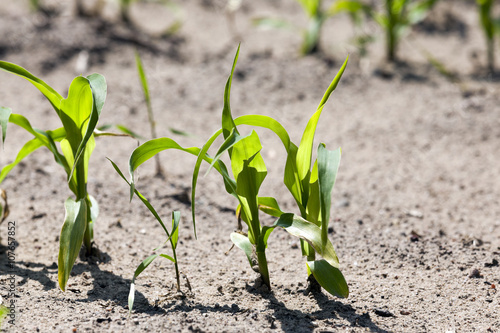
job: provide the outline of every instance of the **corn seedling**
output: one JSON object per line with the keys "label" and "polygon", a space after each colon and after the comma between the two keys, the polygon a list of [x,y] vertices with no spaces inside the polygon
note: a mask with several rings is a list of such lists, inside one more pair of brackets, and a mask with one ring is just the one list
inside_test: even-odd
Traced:
{"label": "corn seedling", "polygon": [[[176,211],[172,212],[172,227],[170,233],[168,230],[159,215],[150,203],[135,187],[133,190],[135,194],[143,203],[156,219],[163,229],[168,239],[162,244],[152,251],[156,252],[162,248],[165,243],[170,242],[172,250],[172,256],[165,254],[154,254],[143,260],[136,270],[133,277],[129,294],[128,303],[130,313],[132,310],[135,297],[135,279],[158,257],[163,257],[173,262],[174,264],[176,275],[177,291],[180,291],[180,270],[179,272],[176,250],[178,242],[178,234],[180,218],[180,212]],[[132,185],[125,177],[116,164],[110,160],[114,168],[124,181],[130,186]]]}
{"label": "corn seedling", "polygon": [[401,38],[408,32],[409,28],[423,20],[438,0],[385,0],[385,11],[379,11],[373,7],[366,4],[362,1],[356,0],[339,0],[333,5],[332,10],[334,13],[345,12],[355,15],[360,12],[363,12],[374,19],[385,31],[386,37],[386,56],[388,61],[393,62],[397,59],[397,49]]}
{"label": "corn seedling", "polygon": [[[242,136],[236,126],[243,125],[266,128],[276,133],[282,142],[287,153],[287,165],[285,175],[285,183],[297,193],[306,181],[311,180],[310,172],[305,171],[305,175],[301,180],[297,167],[299,161],[303,169],[311,157],[307,157],[308,149],[302,148],[299,156],[304,156],[302,161],[297,158],[299,149],[291,142],[288,134],[281,124],[272,118],[259,115],[247,115],[233,119],[230,107],[230,92],[232,79],[239,52],[238,48],[230,75],[226,83],[224,97],[224,106],[222,114],[222,128],[216,131],[207,141],[201,149],[196,147],[184,148],[169,138],[158,138],[146,142],[134,150],[129,160],[131,198],[135,190],[134,172],[143,163],[162,151],[170,149],[176,149],[197,156],[192,183],[192,214],[194,231],[196,236],[195,202],[196,188],[202,161],[210,163],[210,168],[218,171],[222,177],[225,189],[231,195],[237,199],[238,203],[237,211],[238,219],[244,221],[248,228],[247,234],[240,230],[231,234],[231,239],[236,246],[244,251],[251,267],[259,272],[263,281],[270,290],[271,285],[265,251],[269,236],[276,227],[282,227],[291,234],[303,240],[311,246],[310,250],[323,259],[316,258],[308,261],[308,267],[317,280],[329,293],[341,297],[348,297],[348,288],[344,278],[339,269],[339,262],[331,242],[327,237],[327,227],[323,232],[320,223],[315,223],[295,214],[282,212],[275,198],[269,197],[260,197],[258,194],[260,187],[266,176],[267,170],[260,152],[262,148],[258,134],[254,131]],[[271,226],[260,225],[259,210],[279,219]],[[224,136],[224,141],[213,158],[208,155],[208,151],[214,142],[220,135]],[[345,67],[346,62],[332,83],[323,99],[320,110],[337,84]],[[332,156],[337,157],[339,153],[328,153],[320,148],[320,155],[334,165]],[[231,164],[232,178],[225,164],[219,157],[228,152]],[[321,191],[325,194],[334,185],[325,185]],[[319,110],[313,117],[319,118]],[[330,174],[327,183],[331,181],[332,175]],[[322,214],[328,214],[325,207]],[[322,200],[329,201],[324,195]],[[311,132],[311,124],[307,132]],[[326,165],[322,161],[319,165]],[[326,217],[321,221],[328,221]],[[311,253],[309,259],[313,258]]]}
{"label": "corn seedling", "polygon": [[[222,133],[225,139],[214,158],[211,165],[219,164],[217,169],[223,177],[226,191],[238,199],[237,215],[248,225],[248,235],[238,231],[231,234],[231,239],[235,245],[244,251],[251,266],[259,272],[265,284],[270,288],[269,272],[265,252],[269,236],[275,227],[281,227],[291,234],[301,239],[310,246],[307,250],[309,269],[323,287],[332,294],[341,297],[348,297],[348,288],[344,278],[339,269],[339,263],[333,247],[327,236],[327,228],[330,204],[330,195],[335,178],[341,151],[329,152],[321,144],[319,150],[320,162],[314,165],[320,165],[321,190],[317,184],[316,201],[310,200],[310,204],[304,207],[305,217],[314,216],[305,214],[316,203],[315,211],[318,215],[322,206],[321,217],[312,221],[294,214],[282,212],[275,198],[258,196],[258,191],[266,175],[267,171],[260,152],[262,147],[255,130],[245,136],[240,135],[236,126],[245,125],[267,128],[279,136],[287,152],[287,162],[285,170],[285,183],[300,204],[305,205],[302,197],[304,185],[316,176],[309,171],[312,151],[307,145],[312,142],[318,118],[330,94],[335,88],[345,68],[347,61],[326,92],[318,110],[309,122],[299,148],[290,141],[288,133],[279,122],[267,116],[249,115],[233,119],[230,106],[230,92],[233,75],[239,52],[238,48],[230,75],[226,84],[222,117],[222,127],[209,139],[200,152],[193,176],[192,207],[194,223],[195,211],[195,191],[201,160],[217,137]],[[262,226],[259,221],[258,210],[279,218],[272,226]],[[219,158],[225,151],[229,153],[234,180],[230,178],[226,168]],[[324,258],[316,260],[314,253]],[[305,196],[310,194],[308,187]]]}
{"label": "corn seedling", "polygon": [[301,47],[301,53],[305,55],[314,53],[320,51],[320,36],[322,27],[325,21],[337,13],[334,10],[334,3],[327,9],[323,8],[322,0],[297,0],[303,9],[308,18],[308,25],[306,29],[302,29],[291,23],[280,19],[270,18],[258,18],[254,20],[254,25],[264,28],[285,28],[297,31],[302,31],[303,37],[303,41]]}
{"label": "corn seedling", "polygon": [[479,13],[481,26],[483,30],[485,36],[487,47],[487,63],[489,72],[493,73],[495,69],[494,60],[494,36],[500,33],[500,19],[496,19],[492,17],[493,0],[477,0],[478,9]]}
{"label": "corn seedling", "polygon": [[34,136],[32,140],[27,141],[19,152],[15,160],[1,169],[0,176],[0,184],[15,166],[31,153],[41,147],[46,147],[53,155],[56,162],[63,168],[67,175],[67,185],[76,198],[68,198],[65,203],[66,216],[61,230],[58,263],[58,279],[60,288],[64,291],[75,261],[83,244],[86,249],[87,253],[91,253],[93,241],[94,227],[99,211],[97,201],[87,193],[87,180],[90,156],[95,147],[95,139],[94,130],[97,124],[105,101],[107,89],[104,77],[99,74],[93,74],[86,77],[78,76],[72,81],[67,98],[64,98],[49,85],[20,66],[11,63],[0,61],[0,68],[10,73],[15,74],[29,81],[47,98],[61,121],[63,127],[53,130],[46,131],[33,128],[27,118],[19,114],[15,114],[8,108],[0,108],[0,124],[3,132],[2,143],[5,139],[7,124],[11,123],[21,127]]}

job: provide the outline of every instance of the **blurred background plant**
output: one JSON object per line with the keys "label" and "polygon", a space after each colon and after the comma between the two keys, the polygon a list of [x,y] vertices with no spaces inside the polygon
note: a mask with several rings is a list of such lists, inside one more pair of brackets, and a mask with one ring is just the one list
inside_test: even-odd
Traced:
{"label": "blurred background plant", "polygon": [[325,21],[338,13],[334,10],[335,2],[331,3],[325,10],[322,0],[296,0],[302,7],[304,12],[308,19],[308,25],[305,29],[283,19],[266,17],[257,18],[253,20],[254,25],[261,28],[267,29],[271,28],[276,29],[288,29],[303,34],[303,39],[300,51],[302,55],[312,54],[320,51],[320,37],[322,27]]}
{"label": "blurred background plant", "polygon": [[493,10],[494,0],[477,0],[477,4],[480,18],[480,23],[483,30],[486,41],[487,53],[487,65],[489,73],[494,73],[495,69],[494,57],[495,41],[495,36],[500,35],[500,18],[493,18]]}
{"label": "blurred background plant", "polygon": [[438,0],[385,0],[383,9],[371,3],[357,0],[339,0],[334,3],[331,10],[335,14],[343,12],[349,13],[352,16],[355,23],[359,24],[361,17],[361,12],[372,19],[384,29],[386,36],[386,61],[393,62],[397,60],[397,51],[400,40],[407,35],[411,27],[425,19]]}

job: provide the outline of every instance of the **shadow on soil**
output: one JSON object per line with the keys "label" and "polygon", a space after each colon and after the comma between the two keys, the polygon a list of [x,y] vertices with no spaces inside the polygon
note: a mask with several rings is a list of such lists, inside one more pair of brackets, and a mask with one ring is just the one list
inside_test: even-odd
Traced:
{"label": "shadow on soil", "polygon": [[[317,302],[321,310],[310,313],[305,313],[301,311],[288,309],[284,303],[276,299],[273,292],[269,293],[262,293],[252,286],[247,285],[246,290],[250,293],[263,298],[269,301],[268,309],[272,310],[273,314],[262,315],[260,312],[250,308],[244,308],[235,303],[228,305],[219,305],[209,306],[197,304],[190,301],[186,302],[186,297],[182,298],[180,305],[178,300],[171,301],[162,305],[166,312],[182,312],[187,313],[196,310],[202,314],[209,313],[229,313],[234,316],[241,315],[245,316],[244,320],[257,320],[257,316],[264,316],[264,322],[267,321],[269,328],[273,329],[277,328],[277,323],[280,322],[280,329],[285,332],[315,332],[317,327],[316,321],[323,320],[332,327],[323,328],[318,331],[323,332],[329,332],[330,328],[333,331],[340,328],[345,328],[345,325],[338,326],[334,321],[342,319],[349,321],[351,327],[363,327],[367,329],[371,332],[385,333],[390,332],[379,327],[372,321],[368,312],[361,314],[357,314],[355,309],[350,305],[329,299],[326,295],[319,293],[313,295]],[[192,331],[197,329],[192,327]]]}
{"label": "shadow on soil", "polygon": [[[131,280],[123,278],[109,271],[101,270],[96,262],[95,257],[89,257],[86,262],[82,262],[75,264],[72,271],[70,280],[66,289],[66,293],[81,294],[82,297],[75,301],[88,303],[100,300],[105,301],[111,301],[116,305],[128,310],[128,297]],[[59,288],[57,281],[57,265],[55,262],[48,266],[40,263],[20,261],[16,260],[11,268],[7,253],[8,248],[0,244],[0,259],[1,275],[14,275],[22,279],[17,282],[17,286],[22,286],[26,284],[28,280],[33,280],[39,282],[45,291]],[[151,305],[144,295],[136,290],[135,295],[135,304],[141,305],[134,308],[134,312],[143,313],[153,315],[165,313],[163,309]],[[72,280],[77,276],[82,276],[83,279],[88,279],[93,288],[86,292],[86,298],[83,290],[80,289],[82,283],[72,284]],[[101,251],[100,256],[101,262],[110,261],[109,256]]]}
{"label": "shadow on soil", "polygon": [[[253,286],[247,285],[246,291],[269,301],[268,307],[274,313],[265,317],[271,329],[277,328],[276,323],[280,323],[281,329],[285,332],[313,332],[317,326],[314,321],[322,320],[334,330],[340,328],[335,324],[336,320],[343,319],[349,322],[351,327],[363,327],[373,332],[386,333],[387,331],[377,326],[371,319],[369,313],[358,314],[353,306],[332,300],[322,293],[311,293],[321,310],[310,313],[288,309],[285,304],[277,299],[273,293],[261,293]],[[71,277],[81,276],[92,284],[92,289],[86,292],[86,298],[76,299],[77,302],[91,303],[99,300],[112,302],[117,306],[128,309],[128,296],[131,280],[123,278],[109,271],[101,270],[91,256],[86,263],[77,263],[73,268]],[[176,297],[160,307],[150,304],[143,294],[136,290],[134,312],[151,316],[164,315],[170,312],[190,312],[197,309],[200,313],[230,313],[234,315],[243,315],[250,318],[261,315],[258,312],[243,308],[236,304],[208,306],[194,303],[191,297],[189,302],[185,302],[187,297]],[[43,290],[49,290],[57,288],[57,263],[47,266],[43,264],[20,261],[16,261],[14,267],[10,270],[7,254],[7,248],[0,245],[0,266],[4,275],[13,274],[23,279],[17,285],[23,286],[29,279],[37,281],[43,286]],[[69,282],[66,292],[83,295],[83,291],[79,289],[83,282],[73,285]],[[104,253],[100,253],[100,259],[110,258]],[[110,321],[110,318],[98,318],[97,321]]]}

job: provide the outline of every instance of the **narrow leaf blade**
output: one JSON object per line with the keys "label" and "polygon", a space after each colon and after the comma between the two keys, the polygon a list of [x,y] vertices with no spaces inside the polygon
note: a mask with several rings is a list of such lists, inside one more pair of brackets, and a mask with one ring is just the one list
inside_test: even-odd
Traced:
{"label": "narrow leaf blade", "polygon": [[73,199],[68,198],[65,203],[66,214],[65,221],[62,228],[60,238],[60,245],[58,261],[58,278],[60,287],[64,292],[71,272],[72,268],[81,248],[86,227],[87,219],[87,209],[85,200],[74,201]]}

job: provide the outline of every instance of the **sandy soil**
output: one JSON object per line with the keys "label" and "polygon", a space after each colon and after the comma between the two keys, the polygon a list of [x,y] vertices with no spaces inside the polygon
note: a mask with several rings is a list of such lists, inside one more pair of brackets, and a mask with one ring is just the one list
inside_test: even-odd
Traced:
{"label": "sandy soil", "polygon": [[[11,273],[16,277],[16,325],[2,324],[7,332],[224,332],[338,332],[499,332],[500,284],[500,86],[495,77],[484,75],[484,45],[473,2],[443,1],[424,23],[415,28],[400,48],[401,65],[384,65],[382,32],[371,24],[364,28],[378,36],[363,58],[352,44],[353,29],[347,16],[327,21],[322,39],[323,54],[299,58],[300,36],[284,30],[264,31],[253,28],[250,19],[263,15],[280,16],[305,25],[299,5],[290,0],[248,1],[236,14],[235,26],[229,28],[224,12],[224,1],[179,1],[185,21],[177,35],[165,38],[151,37],[165,26],[165,15],[172,21],[171,13],[149,4],[133,8],[132,17],[141,31],[132,31],[116,21],[112,8],[106,11],[105,18],[76,18],[67,2],[53,1],[46,6],[59,5],[49,16],[29,12],[27,1],[4,3],[0,6],[0,58],[22,65],[65,94],[74,75],[101,72],[108,82],[108,96],[100,123],[123,124],[148,137],[147,115],[135,67],[134,50],[141,52],[151,86],[152,101],[161,136],[172,136],[184,146],[199,146],[219,127],[223,90],[239,39],[243,45],[232,90],[233,115],[266,114],[280,120],[297,143],[321,96],[349,52],[351,57],[346,73],[323,114],[316,137],[331,148],[342,146],[342,160],[334,194],[330,239],[336,248],[350,291],[349,299],[339,299],[326,294],[306,294],[306,269],[295,239],[280,229],[270,236],[268,254],[273,292],[263,293],[241,250],[224,253],[232,246],[228,235],[236,228],[235,201],[222,191],[220,178],[213,172],[200,181],[197,197],[197,241],[193,234],[188,200],[194,158],[172,151],[160,155],[168,179],[154,178],[154,162],[149,162],[139,169],[139,188],[166,218],[174,208],[183,211],[179,250],[181,269],[190,282],[191,292],[183,279],[182,294],[176,294],[174,268],[168,260],[154,262],[138,279],[134,313],[128,317],[127,296],[135,267],[165,238],[160,227],[138,200],[128,201],[128,188],[104,157],[108,157],[125,170],[130,153],[138,143],[130,138],[100,138],[90,164],[89,191],[100,202],[100,215],[94,234],[101,257],[76,261],[66,293],[59,290],[57,283],[58,236],[64,215],[63,201],[69,196],[63,172],[44,149],[36,152],[10,174],[1,187],[8,192],[11,211],[8,221],[16,221],[16,258],[13,271],[9,270],[6,252],[7,221],[0,226],[0,295],[6,300]],[[0,72],[0,104],[28,117],[36,128],[58,128],[58,120],[49,104],[28,81]],[[286,210],[295,211],[293,200],[282,184],[284,153],[277,139],[264,130],[260,132],[269,173],[261,193],[278,197]],[[0,157],[0,166],[11,162],[28,135],[12,125]],[[427,62],[424,51],[430,52],[458,77],[459,82],[448,80]],[[88,52],[88,68],[77,67],[83,51]],[[170,128],[188,131],[191,137],[172,135]]]}

